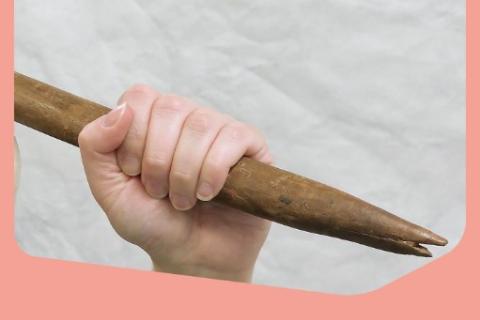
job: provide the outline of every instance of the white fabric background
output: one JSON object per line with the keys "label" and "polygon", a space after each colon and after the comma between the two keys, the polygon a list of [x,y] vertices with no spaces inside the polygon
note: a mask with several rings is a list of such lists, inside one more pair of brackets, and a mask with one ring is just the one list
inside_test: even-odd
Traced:
{"label": "white fabric background", "polygon": [[[436,258],[452,249],[461,237],[465,221],[464,189],[465,77],[464,2],[448,0],[368,1],[340,0],[318,1],[194,1],[16,0],[15,67],[18,71],[106,105],[114,105],[118,96],[132,83],[148,83],[159,90],[185,95],[257,126],[265,133],[278,166],[340,188],[447,237],[451,241],[447,248],[432,248]],[[22,178],[16,204],[16,236],[20,247],[30,255],[141,269],[151,268],[147,255],[115,234],[91,195],[83,173],[78,150],[20,125],[15,125],[22,156]],[[275,224],[257,262],[254,283],[301,289],[350,294],[373,290],[434,260],[386,253],[340,240],[309,234]]]}

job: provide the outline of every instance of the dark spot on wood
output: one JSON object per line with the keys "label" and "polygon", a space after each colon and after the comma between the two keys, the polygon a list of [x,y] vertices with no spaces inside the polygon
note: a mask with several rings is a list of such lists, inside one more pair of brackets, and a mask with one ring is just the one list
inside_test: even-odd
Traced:
{"label": "dark spot on wood", "polygon": [[281,202],[287,205],[288,205],[293,201],[287,197],[283,195],[280,195],[279,200]]}

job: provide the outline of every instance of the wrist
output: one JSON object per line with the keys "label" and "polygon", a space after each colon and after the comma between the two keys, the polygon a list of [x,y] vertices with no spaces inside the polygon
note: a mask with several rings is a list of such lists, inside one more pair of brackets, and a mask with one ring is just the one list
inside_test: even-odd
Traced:
{"label": "wrist", "polygon": [[253,267],[245,270],[216,270],[203,266],[173,266],[163,263],[157,263],[152,260],[152,267],[153,271],[158,272],[162,272],[185,275],[199,277],[222,280],[250,283],[252,279]]}

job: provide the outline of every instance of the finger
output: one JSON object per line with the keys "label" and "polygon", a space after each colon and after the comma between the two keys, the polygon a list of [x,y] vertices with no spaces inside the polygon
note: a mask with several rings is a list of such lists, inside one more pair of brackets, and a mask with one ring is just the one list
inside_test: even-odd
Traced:
{"label": "finger", "polygon": [[216,138],[206,157],[201,170],[196,195],[199,200],[208,201],[217,195],[223,186],[227,177],[230,168],[236,164],[244,155],[263,162],[270,164],[272,160],[264,138],[257,130],[239,122],[232,122],[223,127]]}
{"label": "finger", "polygon": [[203,161],[210,147],[218,133],[227,120],[224,116],[211,110],[203,108],[199,108],[189,114],[185,122],[175,151],[169,178],[170,182],[169,196],[173,206],[179,210],[187,210],[193,207],[196,201],[196,194],[197,183]]}
{"label": "finger", "polygon": [[118,161],[121,168],[124,173],[130,176],[135,176],[139,174],[141,170],[141,161],[143,154],[151,108],[153,103],[159,96],[157,92],[145,85],[134,85],[123,94],[120,100],[121,103],[126,103],[131,107],[134,112],[134,117],[133,122],[124,141],[117,152]]}
{"label": "finger", "polygon": [[196,106],[191,102],[183,98],[170,95],[164,95],[155,101],[151,111],[150,119],[145,148],[142,161],[142,169],[141,178],[147,192],[153,197],[159,199],[163,198],[168,195],[169,185],[169,174],[174,153],[184,122],[188,115]]}
{"label": "finger", "polygon": [[122,185],[128,178],[122,172],[117,163],[115,150],[119,147],[125,138],[132,122],[133,118],[133,111],[125,104],[124,104],[85,126],[79,135],[78,141],[87,179],[93,194],[101,206],[108,194],[113,193],[121,189]]}

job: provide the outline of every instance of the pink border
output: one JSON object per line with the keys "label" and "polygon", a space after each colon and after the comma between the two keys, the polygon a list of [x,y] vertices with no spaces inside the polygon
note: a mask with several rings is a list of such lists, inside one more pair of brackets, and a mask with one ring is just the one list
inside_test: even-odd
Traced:
{"label": "pink border", "polygon": [[0,174],[2,181],[0,196],[0,251],[2,255],[0,278],[0,319],[32,319],[45,318],[52,319],[93,318],[118,319],[147,317],[151,315],[168,319],[188,316],[196,319],[202,316],[225,319],[316,318],[353,318],[418,319],[422,318],[465,319],[480,313],[476,310],[479,299],[476,291],[480,277],[479,250],[477,246],[480,236],[479,227],[480,165],[479,152],[480,58],[480,1],[467,0],[467,226],[462,241],[453,251],[432,263],[379,290],[367,294],[348,297],[258,286],[147,272],[36,258],[25,255],[15,244],[13,226],[13,156],[12,152],[13,110],[13,0],[0,3],[0,40],[5,46],[1,49],[0,74],[1,99],[0,138],[1,157]]}

